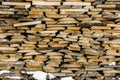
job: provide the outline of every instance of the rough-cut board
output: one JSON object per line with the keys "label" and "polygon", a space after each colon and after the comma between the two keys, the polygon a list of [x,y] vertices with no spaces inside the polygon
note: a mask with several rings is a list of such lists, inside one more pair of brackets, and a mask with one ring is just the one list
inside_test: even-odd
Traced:
{"label": "rough-cut board", "polygon": [[74,5],[87,6],[92,4],[88,2],[87,2],[63,2],[63,5]]}
{"label": "rough-cut board", "polygon": [[[120,20],[120,0],[0,0],[0,58],[0,78],[3,80],[34,80],[32,76],[27,74],[27,72],[34,71],[34,72],[39,71],[43,71],[47,73],[51,73],[59,78],[70,76],[77,80],[119,80],[120,78]],[[23,79],[8,79],[8,76],[13,76],[11,77],[18,76]],[[10,72],[1,73],[1,71],[6,71],[4,70],[9,70]],[[60,80],[58,79],[52,79],[55,80]],[[37,74],[40,76],[42,74]]]}
{"label": "rough-cut board", "polygon": [[60,5],[60,2],[46,2],[37,0],[33,0],[33,5],[46,6],[48,6],[52,5],[53,7],[53,5],[58,6]]}
{"label": "rough-cut board", "polygon": [[32,22],[28,22],[16,23],[12,25],[16,27],[22,26],[24,26],[35,25],[41,23],[41,21],[34,21]]}
{"label": "rough-cut board", "polygon": [[3,15],[6,14],[10,14],[8,15],[13,14],[14,14],[14,11],[10,10],[0,10],[0,15],[3,14]]}
{"label": "rough-cut board", "polygon": [[8,5],[6,6],[11,5],[11,6],[16,5],[21,5],[22,7],[22,5],[26,6],[27,5],[31,5],[30,2],[2,2],[2,5]]}

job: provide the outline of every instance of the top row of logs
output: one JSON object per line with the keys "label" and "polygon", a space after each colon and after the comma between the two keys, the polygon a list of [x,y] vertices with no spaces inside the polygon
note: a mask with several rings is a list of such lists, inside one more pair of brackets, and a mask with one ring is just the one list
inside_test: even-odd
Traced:
{"label": "top row of logs", "polygon": [[[29,6],[30,8],[31,5],[44,6],[49,6],[47,5],[51,6],[50,5],[54,6],[67,5],[73,5],[86,6],[91,6],[89,5],[94,4],[95,0],[85,0],[85,2],[82,2],[82,0],[73,0],[75,1],[71,0],[67,0],[63,2],[64,1],[58,0],[45,0],[47,1],[37,0],[26,0],[26,2],[19,2],[15,1],[14,3],[14,1],[8,2],[10,0],[6,1],[3,1],[1,2],[3,6],[4,5],[10,6],[9,5],[13,6],[17,5],[22,6]],[[100,5],[100,3],[95,7],[101,7],[102,8],[106,7],[107,9],[108,5],[110,8],[110,5],[116,7],[116,4],[120,4],[116,2],[120,0],[107,0],[108,1],[104,3],[106,4],[102,4],[103,1],[101,0],[97,0],[102,2],[101,3]],[[112,4],[113,2],[113,5],[110,4]],[[30,2],[32,1],[32,3]],[[112,3],[110,2],[112,1]]]}

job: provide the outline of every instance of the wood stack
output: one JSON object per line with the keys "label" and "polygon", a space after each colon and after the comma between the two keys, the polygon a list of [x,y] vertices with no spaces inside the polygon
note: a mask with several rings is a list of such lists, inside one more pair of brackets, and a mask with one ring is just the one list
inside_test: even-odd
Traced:
{"label": "wood stack", "polygon": [[0,8],[0,70],[12,70],[13,74],[2,74],[1,77],[16,75],[22,76],[18,73],[21,69],[25,69],[27,71],[42,71],[49,72],[57,76],[69,76],[78,77],[82,80],[82,79],[91,80],[110,80],[110,78],[114,78],[120,75],[120,59],[120,52],[120,0],[0,0],[1,3]]}

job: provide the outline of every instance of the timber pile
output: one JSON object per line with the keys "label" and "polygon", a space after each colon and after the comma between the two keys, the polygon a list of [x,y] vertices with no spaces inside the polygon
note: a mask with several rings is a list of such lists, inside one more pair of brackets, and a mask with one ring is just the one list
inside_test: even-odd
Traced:
{"label": "timber pile", "polygon": [[71,76],[75,77],[79,77],[79,80],[84,80],[82,79],[91,80],[104,80],[102,79],[109,80],[115,78],[119,78],[120,70],[120,57],[119,59],[120,53],[120,0],[0,0],[1,5],[0,6],[0,70],[10,70],[11,72],[10,74],[6,73],[2,74],[1,77],[17,75],[18,76],[22,76],[18,73],[21,69],[25,69],[27,71],[43,71],[47,72],[52,73],[56,76]]}

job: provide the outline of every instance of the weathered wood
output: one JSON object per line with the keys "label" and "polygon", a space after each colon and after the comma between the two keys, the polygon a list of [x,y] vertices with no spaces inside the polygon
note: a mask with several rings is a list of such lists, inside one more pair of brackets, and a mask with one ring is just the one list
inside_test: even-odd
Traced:
{"label": "weathered wood", "polygon": [[76,5],[87,6],[92,4],[88,2],[87,2],[63,2],[63,5]]}
{"label": "weathered wood", "polygon": [[40,24],[42,22],[40,21],[34,21],[32,22],[26,22],[20,23],[16,23],[13,25],[14,27],[25,26],[33,25]]}
{"label": "weathered wood", "polygon": [[2,5],[21,5],[22,6],[31,5],[30,2],[4,2],[3,0]]}
{"label": "weathered wood", "polygon": [[[22,70],[29,71],[43,71],[47,73],[51,73],[58,77],[65,77],[70,76],[77,80],[117,80],[120,73],[119,68],[120,62],[120,26],[120,0],[0,0],[1,3],[0,8],[0,70],[10,70],[10,73],[1,73],[0,71],[0,76],[3,80],[7,80],[5,76],[12,76],[16,75],[24,78],[26,76],[25,80],[29,80],[32,75],[28,75],[27,73],[23,74],[18,73]],[[19,80],[17,79],[10,79],[13,80]]]}
{"label": "weathered wood", "polygon": [[46,2],[37,0],[33,0],[33,5],[52,5],[59,6],[60,4],[60,2]]}
{"label": "weathered wood", "polygon": [[0,10],[0,14],[14,14],[14,11],[10,10]]}

